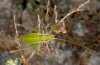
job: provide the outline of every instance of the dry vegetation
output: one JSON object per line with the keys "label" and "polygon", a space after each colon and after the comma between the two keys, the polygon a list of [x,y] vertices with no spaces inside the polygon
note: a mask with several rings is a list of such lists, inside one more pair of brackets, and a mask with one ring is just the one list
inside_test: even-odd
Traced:
{"label": "dry vegetation", "polygon": [[[56,0],[43,0],[45,1],[39,0],[34,0],[36,1],[30,0],[20,0],[16,1],[12,0],[11,2],[13,3],[12,9],[8,11],[8,13],[10,12],[9,16],[6,18],[3,19],[7,19],[7,23],[5,22],[3,26],[1,21],[0,26],[1,24],[0,29],[3,30],[4,30],[4,32],[0,32],[0,50],[2,50],[0,53],[9,52],[13,50],[15,52],[9,54],[13,54],[14,58],[18,58],[21,59],[22,63],[22,64],[27,65],[93,65],[99,65],[100,57],[100,29],[100,4],[99,6],[100,1],[94,0],[60,0],[62,1]],[[45,44],[42,44],[42,45],[35,49],[25,49],[27,48],[31,45],[29,44],[24,44],[19,41],[19,37],[28,33],[37,33],[29,28],[30,27],[38,28],[41,32],[42,33],[46,33],[54,35],[54,36],[58,39],[49,41]],[[2,57],[4,58],[0,58],[0,63],[3,65],[3,61],[2,59],[7,57]],[[2,19],[3,17],[0,13],[0,18]],[[6,58],[5,62],[7,60]],[[8,57],[11,58],[13,57]],[[27,2],[27,6],[26,4]],[[7,39],[8,37],[8,41]]]}

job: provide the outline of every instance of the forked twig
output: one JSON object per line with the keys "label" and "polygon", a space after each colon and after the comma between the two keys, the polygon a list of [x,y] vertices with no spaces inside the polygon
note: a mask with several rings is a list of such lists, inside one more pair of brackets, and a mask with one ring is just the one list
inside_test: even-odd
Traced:
{"label": "forked twig", "polygon": [[66,19],[68,20],[71,15],[75,12],[83,11],[82,7],[89,3],[90,1],[91,0],[87,0],[86,2],[82,4],[77,8],[66,14],[59,22],[53,29],[52,28],[49,34],[56,28],[56,26],[60,25],[63,21],[64,23],[65,18]]}

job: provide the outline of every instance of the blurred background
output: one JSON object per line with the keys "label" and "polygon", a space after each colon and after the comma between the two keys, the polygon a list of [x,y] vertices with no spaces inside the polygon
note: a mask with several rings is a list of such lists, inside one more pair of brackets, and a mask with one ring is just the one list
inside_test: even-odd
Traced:
{"label": "blurred background", "polygon": [[[50,48],[51,54],[52,55],[48,55],[47,49],[44,44],[41,52],[39,52],[39,54],[34,56],[30,62],[33,65],[73,65],[99,65],[100,63],[100,0],[89,0],[89,2],[83,6],[81,7],[82,11],[76,12],[73,13],[69,18],[64,20],[64,26],[61,25],[57,26],[57,29],[55,29],[50,33],[56,35],[55,37],[71,41],[84,46],[91,49],[92,50],[96,52],[94,53],[89,50],[83,48],[77,45],[73,44],[69,42],[60,41],[59,39],[57,40],[53,40],[49,42],[48,43]],[[16,23],[20,24],[25,27],[23,27],[17,26],[19,34],[19,35],[23,35],[25,34],[35,32],[26,27],[30,27],[38,28],[39,23],[37,19],[39,14],[41,21],[41,29],[42,27],[44,31],[44,32],[48,33],[52,28],[56,26],[55,20],[55,16],[54,9],[56,4],[57,10],[57,20],[59,21],[71,11],[77,8],[82,4],[86,2],[88,0],[50,0],[49,6],[48,4],[48,0],[0,0],[0,65],[5,65],[5,62],[9,59],[13,59],[18,58],[20,57],[18,53],[9,53],[9,51],[17,49],[17,45],[15,39],[16,34],[13,20],[14,19],[13,17],[15,14],[16,18]],[[28,57],[31,51],[33,50],[25,50],[25,56]],[[60,31],[61,29],[62,26],[66,32]],[[25,44],[21,44],[22,47],[27,47],[27,45]],[[47,12],[47,7],[48,6],[48,15]],[[43,28],[45,28],[47,27],[47,31]],[[56,33],[57,31],[57,35]],[[59,31],[61,32],[58,32]]]}

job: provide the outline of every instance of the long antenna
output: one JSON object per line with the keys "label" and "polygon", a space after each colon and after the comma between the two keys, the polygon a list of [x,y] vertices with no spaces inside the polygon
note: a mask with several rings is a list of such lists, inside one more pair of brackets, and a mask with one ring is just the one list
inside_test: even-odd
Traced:
{"label": "long antenna", "polygon": [[100,53],[98,53],[91,49],[80,44],[67,40],[55,38],[53,39],[57,39],[63,41],[74,44],[81,47],[90,51],[98,55],[100,55]]}

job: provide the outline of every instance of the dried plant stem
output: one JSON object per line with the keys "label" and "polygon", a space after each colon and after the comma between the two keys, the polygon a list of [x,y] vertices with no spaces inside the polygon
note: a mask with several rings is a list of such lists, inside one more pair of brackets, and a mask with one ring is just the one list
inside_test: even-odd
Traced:
{"label": "dried plant stem", "polygon": [[84,10],[81,8],[90,2],[90,0],[87,0],[86,2],[82,4],[77,8],[70,12],[62,18],[58,24],[58,25],[62,22],[67,18],[67,20],[69,16],[70,17],[74,12],[78,12]]}
{"label": "dried plant stem", "polygon": [[58,23],[58,18],[57,20],[58,15],[57,10],[57,6],[55,4],[54,8],[55,18],[55,23]]}
{"label": "dried plant stem", "polygon": [[46,43],[47,50],[49,55],[51,54],[48,43]]}
{"label": "dried plant stem", "polygon": [[[39,27],[40,29],[41,21],[40,16],[38,14],[38,17]],[[50,56],[50,51],[49,46],[46,42],[47,51],[48,49],[48,53]],[[44,34],[44,30],[42,30],[43,35]],[[48,4],[49,4],[49,3],[48,2]],[[45,41],[45,40],[44,39],[44,41]]]}
{"label": "dried plant stem", "polygon": [[71,15],[75,12],[83,11],[82,7],[89,3],[90,1],[91,0],[87,0],[86,2],[82,4],[77,8],[66,14],[59,22],[53,29],[52,28],[49,34],[56,28],[56,26],[60,25],[63,21],[64,23],[65,18],[66,19],[68,20]]}
{"label": "dried plant stem", "polygon": [[[21,47],[20,43],[18,39],[19,39],[19,36],[16,23],[16,15],[12,16],[14,17],[14,25],[16,34],[17,44],[19,44],[19,50],[21,49]],[[19,53],[21,57],[24,64],[25,65],[30,65],[30,64],[26,59],[22,51],[20,51],[19,52]]]}
{"label": "dried plant stem", "polygon": [[29,62],[35,54],[36,51],[40,49],[41,45],[39,45],[31,54],[28,59]]}
{"label": "dried plant stem", "polygon": [[13,53],[26,50],[31,49],[29,48],[23,48],[21,49],[10,51],[10,53]]}
{"label": "dried plant stem", "polygon": [[47,22],[49,17],[48,13],[49,15],[49,13],[50,1],[51,0],[48,0],[47,5],[47,11],[45,17],[45,21]]}
{"label": "dried plant stem", "polygon": [[38,20],[37,18],[38,22],[38,28],[40,32],[41,30],[41,22],[39,14],[38,16]]}

